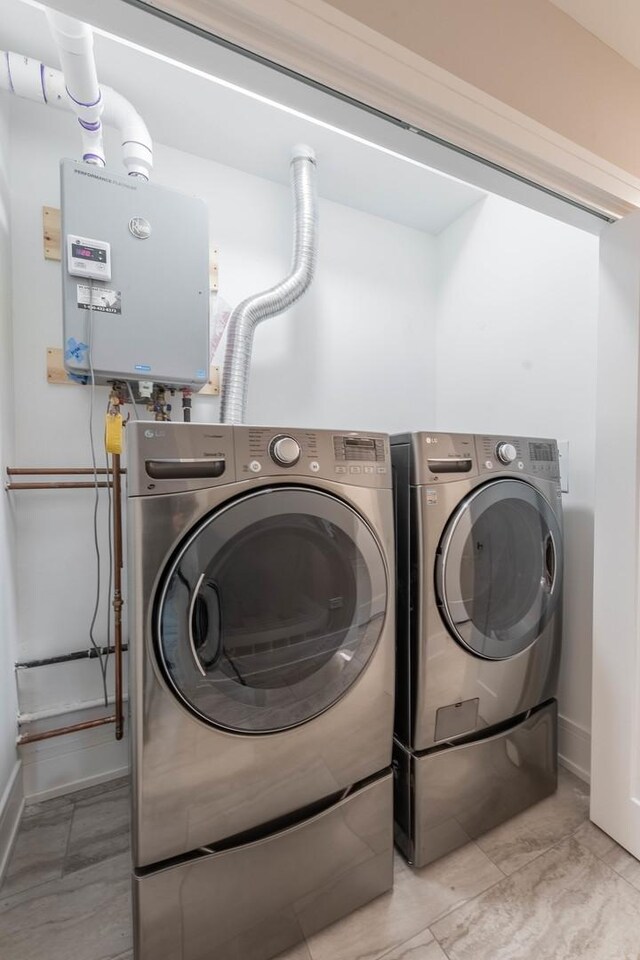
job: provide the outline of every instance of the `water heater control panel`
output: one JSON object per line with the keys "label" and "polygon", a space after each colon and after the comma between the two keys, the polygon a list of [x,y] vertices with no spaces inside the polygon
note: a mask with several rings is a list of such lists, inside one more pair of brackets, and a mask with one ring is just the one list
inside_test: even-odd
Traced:
{"label": "water heater control panel", "polygon": [[104,281],[111,281],[111,248],[108,242],[91,239],[74,235],[67,235],[67,267],[69,274],[73,276]]}

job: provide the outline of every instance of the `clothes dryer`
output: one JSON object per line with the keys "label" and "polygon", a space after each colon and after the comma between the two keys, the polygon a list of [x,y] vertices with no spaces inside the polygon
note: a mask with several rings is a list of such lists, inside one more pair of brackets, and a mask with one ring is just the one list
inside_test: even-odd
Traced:
{"label": "clothes dryer", "polygon": [[238,426],[139,422],[128,426],[131,695],[132,708],[134,893],[136,960],[266,959],[391,887],[392,879],[392,743],[394,683],[394,573],[391,469],[388,437],[380,434]]}
{"label": "clothes dryer", "polygon": [[562,606],[562,518],[558,452],[555,441],[532,438],[463,435],[422,432],[391,438],[396,491],[398,660],[394,763],[396,770],[396,839],[410,861],[421,866],[471,839],[556,789],[556,689],[560,657]]}

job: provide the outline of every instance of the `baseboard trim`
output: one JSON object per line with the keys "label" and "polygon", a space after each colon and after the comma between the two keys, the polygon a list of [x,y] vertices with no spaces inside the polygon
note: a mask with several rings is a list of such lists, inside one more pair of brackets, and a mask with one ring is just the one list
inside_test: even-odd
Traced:
{"label": "baseboard trim", "polygon": [[558,719],[558,736],[559,748],[558,757],[560,764],[586,783],[590,783],[591,734],[586,728],[564,716],[560,715]]}
{"label": "baseboard trim", "polygon": [[[116,742],[114,726],[106,725],[80,730],[46,740],[28,743],[20,746],[20,753],[23,763],[23,790],[29,804],[75,792],[127,774],[129,763],[128,718],[125,718],[125,738]],[[76,711],[65,716],[68,723],[90,720],[104,712],[104,707]],[[51,726],[41,721],[33,725],[36,729]]]}
{"label": "baseboard trim", "polygon": [[0,801],[0,885],[10,858],[20,824],[25,803],[22,773],[22,761],[18,759],[15,763],[7,784]]}
{"label": "baseboard trim", "polygon": [[122,767],[103,773],[78,779],[74,781],[67,782],[59,786],[33,793],[25,798],[25,804],[29,805],[62,796],[70,794],[117,779],[128,776],[130,771],[129,766],[122,766]]}

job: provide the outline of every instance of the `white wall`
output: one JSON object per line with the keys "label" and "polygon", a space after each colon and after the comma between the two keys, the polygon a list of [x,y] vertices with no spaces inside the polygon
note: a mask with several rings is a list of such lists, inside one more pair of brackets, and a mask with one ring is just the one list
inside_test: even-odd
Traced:
{"label": "white wall", "polygon": [[[14,578],[14,526],[10,503],[7,497],[0,490],[0,877],[2,872],[4,855],[12,833],[16,791],[20,789],[15,743],[16,733],[16,702],[13,666],[16,635]],[[9,123],[10,101],[4,94],[0,94],[0,474],[4,479],[5,469],[13,457],[12,337],[11,310],[11,261],[9,183]]]}
{"label": "white wall", "polygon": [[[308,295],[291,311],[257,331],[249,403],[250,422],[399,430],[427,428],[556,436],[571,443],[571,491],[565,500],[567,541],[566,634],[561,684],[561,752],[584,775],[588,768],[590,703],[591,589],[597,239],[497,198],[488,198],[436,238],[335,203],[321,201],[321,239],[317,280]],[[47,385],[45,374],[45,348],[61,343],[59,266],[41,257],[41,205],[58,205],[58,158],[77,149],[72,118],[20,101],[13,105],[12,166],[16,464],[89,465],[89,389]],[[20,659],[86,648],[95,579],[91,529],[92,493],[12,494],[19,538],[17,560]],[[204,196],[210,206],[212,243],[220,249],[220,293],[231,305],[280,278],[288,267],[291,246],[290,195],[283,186],[159,144],[154,180]],[[115,745],[105,729],[23,750],[26,792],[31,796],[54,792],[75,781],[96,779],[127,766],[126,744]],[[20,672],[20,709],[27,712],[94,701],[101,695],[96,662],[82,662]],[[216,421],[220,407],[217,398],[195,400],[194,419]],[[97,388],[94,424],[99,438],[106,392]],[[116,137],[109,133],[106,145],[117,158]]]}
{"label": "white wall", "polygon": [[[331,202],[320,201],[320,250],[316,282],[306,297],[287,314],[262,326],[256,334],[248,420],[261,423],[398,430],[418,425],[435,417],[435,356],[425,345],[435,334],[433,275],[435,240],[425,234]],[[77,149],[73,119],[30,103],[15,102],[13,117],[12,200],[15,224],[14,234],[16,463],[23,465],[89,465],[89,388],[47,385],[45,371],[45,348],[62,342],[59,264],[44,261],[41,252],[41,205],[59,206],[58,159]],[[19,658],[26,659],[88,647],[87,630],[93,604],[95,567],[91,531],[92,492],[13,493],[19,536],[18,564]],[[212,241],[220,250],[220,293],[231,305],[280,279],[288,269],[291,247],[290,193],[284,186],[157,144],[154,181],[200,195],[210,204]],[[116,747],[103,730],[24,749],[26,793],[35,796],[57,791],[75,780],[96,778],[127,765],[126,743]],[[91,701],[101,696],[97,663],[87,661],[20,672],[20,707],[27,712]],[[220,406],[216,397],[194,400],[194,419],[216,421]],[[95,436],[100,438],[106,389],[96,388]],[[119,157],[114,135],[107,136],[110,157]]]}
{"label": "white wall", "polygon": [[591,704],[592,585],[595,446],[596,333],[598,298],[598,239],[497,197],[489,197],[466,213],[438,237],[437,429],[552,437],[570,442],[570,490],[563,500],[565,524],[565,630],[559,694],[561,755],[581,775],[588,775]]}

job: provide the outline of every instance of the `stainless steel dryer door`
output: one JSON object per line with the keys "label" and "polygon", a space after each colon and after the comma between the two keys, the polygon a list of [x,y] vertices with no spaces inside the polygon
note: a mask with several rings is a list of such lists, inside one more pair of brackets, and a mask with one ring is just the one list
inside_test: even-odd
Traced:
{"label": "stainless steel dryer door", "polygon": [[515,479],[499,479],[479,488],[463,501],[446,526],[440,545],[436,565],[436,589],[440,611],[453,637],[475,654],[488,659],[502,660],[520,653],[532,645],[541,634],[555,610],[561,595],[562,559],[562,535],[556,516],[547,501],[537,489],[527,482]]}
{"label": "stainless steel dryer door", "polygon": [[182,702],[203,721],[230,731],[257,734],[289,729],[320,714],[343,695],[365,669],[381,634],[387,605],[387,575],[381,551],[369,527],[350,505],[329,494],[301,487],[271,487],[241,497],[202,520],[174,555],[158,593],[154,619],[156,652],[166,678]]}

